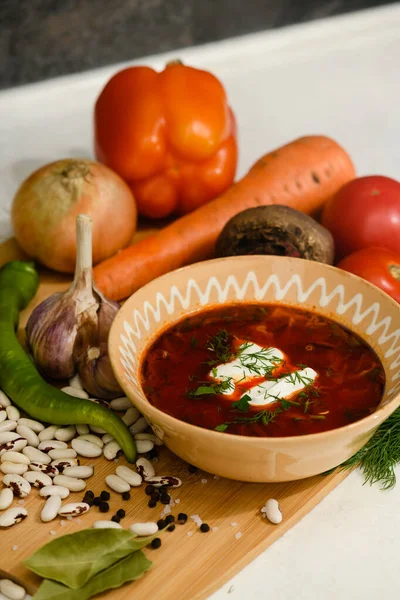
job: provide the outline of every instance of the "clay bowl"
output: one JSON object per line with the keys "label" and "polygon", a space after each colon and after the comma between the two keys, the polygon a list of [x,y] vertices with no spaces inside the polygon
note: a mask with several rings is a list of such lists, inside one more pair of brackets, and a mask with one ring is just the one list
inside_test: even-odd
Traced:
{"label": "clay bowl", "polygon": [[[301,479],[324,472],[340,464],[360,449],[369,439],[377,428],[400,404],[400,305],[376,287],[353,275],[324,264],[293,258],[267,256],[244,256],[205,261],[172,272],[153,281],[133,294],[121,308],[111,328],[109,347],[112,364],[121,386],[133,403],[147,419],[155,432],[169,449],[187,462],[216,475],[238,480],[256,482],[279,482]],[[168,326],[186,316],[208,307],[228,303],[250,301],[275,302],[311,310],[335,320],[361,336],[377,353],[385,369],[386,387],[381,403],[373,414],[347,426],[321,433],[293,437],[261,438],[234,435],[201,428],[181,421],[155,408],[146,398],[140,384],[139,372],[142,359],[153,340]]]}

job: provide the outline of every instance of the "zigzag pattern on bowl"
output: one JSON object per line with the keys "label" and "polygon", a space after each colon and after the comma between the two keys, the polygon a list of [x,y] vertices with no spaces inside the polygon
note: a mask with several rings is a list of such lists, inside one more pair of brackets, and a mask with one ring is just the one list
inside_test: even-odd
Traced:
{"label": "zigzag pattern on bowl", "polygon": [[313,292],[318,292],[320,308],[332,304],[329,309],[339,315],[343,315],[354,308],[354,313],[351,319],[353,324],[358,325],[364,321],[369,324],[364,328],[367,335],[380,334],[377,343],[381,346],[388,346],[384,353],[385,358],[395,357],[389,368],[394,372],[391,378],[393,384],[386,401],[390,400],[400,389],[400,328],[391,330],[392,322],[391,317],[380,318],[381,305],[377,302],[365,308],[363,294],[357,294],[346,301],[345,287],[340,284],[329,292],[325,277],[319,277],[305,290],[300,275],[294,274],[285,282],[281,282],[276,274],[271,274],[261,286],[259,283],[256,274],[250,270],[242,285],[238,282],[235,275],[230,274],[222,284],[214,275],[210,277],[203,290],[193,278],[188,280],[186,287],[182,293],[175,285],[171,287],[168,299],[162,292],[157,292],[153,303],[145,301],[141,310],[135,308],[130,323],[126,319],[123,324],[126,335],[121,334],[120,358],[125,377],[135,385],[138,385],[136,374],[136,348],[135,339],[139,340],[149,330],[152,321],[158,323],[167,315],[173,314],[177,305],[186,311],[192,303],[203,305],[209,304],[211,295],[216,292],[219,304],[225,302],[233,292],[234,298],[241,301],[249,289],[253,289],[252,298],[261,301],[283,301],[289,293],[295,291],[297,303],[305,303]]}

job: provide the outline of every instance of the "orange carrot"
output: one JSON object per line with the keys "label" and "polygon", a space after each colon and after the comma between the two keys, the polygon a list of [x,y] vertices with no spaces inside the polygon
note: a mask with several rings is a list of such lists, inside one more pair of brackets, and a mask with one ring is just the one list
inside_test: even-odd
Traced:
{"label": "orange carrot", "polygon": [[260,205],[283,204],[309,214],[315,214],[330,197],[356,175],[350,156],[335,141],[323,136],[308,136],[296,140],[260,158],[245,176],[216,199],[174,222],[150,237],[146,238],[127,248],[96,266],[94,270],[95,281],[103,293],[111,299],[119,300],[127,297],[140,287],[157,277],[182,266],[212,257],[216,240],[223,227],[232,216],[248,208]]}

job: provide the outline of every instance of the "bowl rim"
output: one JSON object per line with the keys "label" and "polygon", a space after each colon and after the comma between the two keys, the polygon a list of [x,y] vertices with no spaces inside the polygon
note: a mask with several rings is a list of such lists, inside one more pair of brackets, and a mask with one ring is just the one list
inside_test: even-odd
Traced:
{"label": "bowl rim", "polygon": [[[149,414],[160,415],[172,426],[187,427],[204,435],[229,436],[229,439],[242,440],[242,443],[258,440],[264,443],[273,442],[283,445],[311,441],[316,441],[333,437],[339,432],[350,432],[359,428],[364,431],[376,428],[400,406],[400,388],[391,400],[380,406],[372,413],[352,423],[326,431],[292,436],[245,436],[201,427],[181,420],[157,408],[149,402],[138,379],[138,391],[134,395],[140,398],[134,401],[147,407]],[[118,360],[117,353],[112,350],[112,346],[118,344],[118,339],[115,333],[119,321],[127,319],[123,316],[124,310],[128,303],[132,304],[136,294],[145,292],[159,282],[179,273],[190,271],[205,264],[225,263],[239,260],[240,262],[253,261],[257,259],[299,263],[314,263],[330,271],[332,270],[345,278],[349,278],[354,280],[382,296],[400,312],[400,305],[388,294],[373,284],[352,273],[343,270],[328,264],[295,257],[287,257],[257,254],[214,258],[190,264],[168,272],[152,280],[134,292],[124,303],[119,310],[111,326],[109,334],[109,354],[115,376],[122,389],[125,393],[123,377],[119,375],[117,367]],[[179,320],[173,320],[167,325],[169,327],[185,317],[181,316]],[[219,303],[222,305],[235,303],[231,301]],[[388,413],[386,418],[381,419],[383,413]],[[148,342],[143,349],[148,350]],[[254,303],[262,303],[255,299]],[[364,428],[365,423],[371,425]],[[189,308],[183,312],[189,312]],[[132,399],[126,394],[132,403]],[[375,425],[374,421],[379,421]]]}

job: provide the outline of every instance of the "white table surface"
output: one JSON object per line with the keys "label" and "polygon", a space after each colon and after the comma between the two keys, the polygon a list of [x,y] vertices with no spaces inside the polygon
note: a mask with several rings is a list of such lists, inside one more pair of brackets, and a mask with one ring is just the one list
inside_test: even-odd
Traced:
{"label": "white table surface", "polygon": [[[262,33],[145,59],[145,63],[160,67],[169,59],[179,57],[189,64],[210,69],[223,80],[238,119],[240,135],[240,157],[239,174],[244,173],[254,160],[266,151],[304,134],[321,133],[334,137],[351,153],[359,174],[382,174],[399,178],[400,159],[400,2],[388,7]],[[376,487],[362,486],[361,474],[354,472],[297,525],[212,596],[212,600],[232,599],[317,600],[367,600],[399,597],[400,527],[400,484],[391,492],[382,492]],[[11,234],[8,212],[12,197],[19,183],[38,165],[63,157],[92,157],[92,109],[96,96],[110,75],[122,65],[111,67],[0,92],[0,242]]]}

